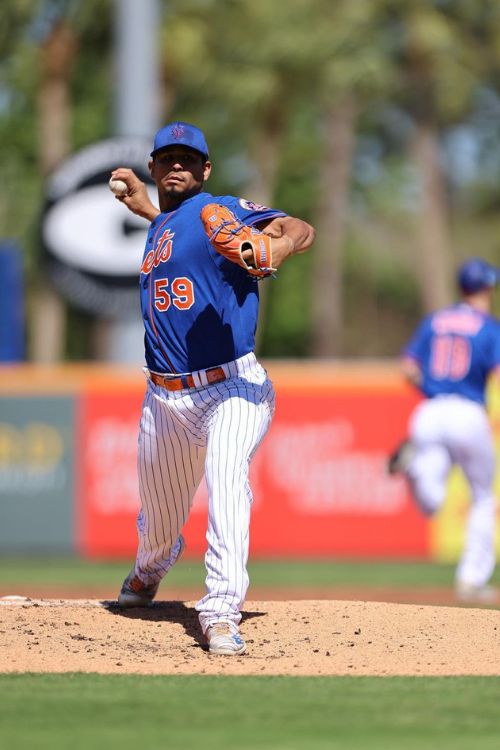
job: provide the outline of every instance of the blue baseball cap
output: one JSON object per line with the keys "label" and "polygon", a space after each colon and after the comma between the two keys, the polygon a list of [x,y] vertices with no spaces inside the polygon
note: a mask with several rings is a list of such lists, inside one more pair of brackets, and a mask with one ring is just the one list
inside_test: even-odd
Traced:
{"label": "blue baseball cap", "polygon": [[188,147],[197,151],[207,160],[209,155],[208,148],[203,132],[197,127],[188,123],[178,121],[166,125],[157,132],[154,139],[154,145],[150,156],[154,156],[159,151],[170,146],[180,145]]}
{"label": "blue baseball cap", "polygon": [[496,268],[480,258],[472,258],[463,263],[458,270],[457,279],[460,289],[466,294],[472,294],[486,288],[491,288],[496,286],[500,280],[500,269]]}

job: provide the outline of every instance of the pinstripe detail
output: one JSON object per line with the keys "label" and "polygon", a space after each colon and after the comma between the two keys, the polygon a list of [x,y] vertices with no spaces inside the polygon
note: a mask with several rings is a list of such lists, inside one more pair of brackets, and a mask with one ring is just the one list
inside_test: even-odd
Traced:
{"label": "pinstripe detail", "polygon": [[[219,384],[215,387],[219,396],[218,404],[212,416],[211,428],[207,443],[206,476],[209,493],[209,516],[207,536],[208,548],[205,560],[207,571],[207,593],[197,605],[203,630],[222,617],[238,624],[241,618],[240,610],[245,598],[248,585],[246,566],[248,555],[250,512],[252,496],[248,480],[249,462],[270,424],[271,410],[269,401],[262,398],[264,390],[262,386],[257,387],[242,377]],[[270,385],[264,388],[269,396]]]}
{"label": "pinstripe detail", "polygon": [[171,554],[187,519],[193,498],[204,471],[209,495],[206,565],[207,594],[196,604],[203,632],[211,624],[221,618],[239,624],[241,617],[240,612],[248,587],[247,563],[248,559],[250,515],[252,496],[248,475],[250,461],[269,427],[274,409],[274,390],[265,372],[251,353],[233,362],[222,365],[229,378],[223,382],[180,391],[168,391],[148,381],[143,408],[139,446],[139,481],[142,507],[138,522],[139,547],[136,564],[136,573],[146,584],[158,582],[172,565]]}
{"label": "pinstripe detail", "polygon": [[191,444],[186,432],[174,419],[170,409],[166,408],[163,400],[155,393],[156,387],[149,385],[144,403],[142,425],[139,443],[139,483],[142,507],[143,531],[138,527],[139,543],[135,573],[147,584],[159,581],[168,570],[171,550],[177,541],[186,519],[191,502],[202,475],[203,465],[199,449]]}

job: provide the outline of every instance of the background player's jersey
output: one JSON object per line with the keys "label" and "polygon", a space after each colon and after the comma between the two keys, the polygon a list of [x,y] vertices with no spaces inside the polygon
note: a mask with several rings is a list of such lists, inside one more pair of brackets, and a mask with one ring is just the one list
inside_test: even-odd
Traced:
{"label": "background player's jersey", "polygon": [[421,389],[425,396],[432,397],[443,394],[456,394],[483,404],[485,400],[485,388],[488,375],[491,370],[500,364],[500,323],[494,318],[477,310],[466,304],[461,303],[438,311],[425,318],[420,325],[403,353],[415,359],[419,365],[422,375]]}
{"label": "background player's jersey", "polygon": [[280,211],[262,206],[231,196],[214,197],[207,193],[201,193],[184,201],[173,211],[161,214],[150,224],[140,276],[141,306],[145,327],[145,341],[146,363],[150,370],[161,373],[185,373],[214,366],[231,361],[253,351],[258,309],[258,283],[239,266],[220,255],[211,245],[205,233],[200,217],[200,211],[204,205],[214,202],[227,206],[246,224],[253,225],[285,214]]}

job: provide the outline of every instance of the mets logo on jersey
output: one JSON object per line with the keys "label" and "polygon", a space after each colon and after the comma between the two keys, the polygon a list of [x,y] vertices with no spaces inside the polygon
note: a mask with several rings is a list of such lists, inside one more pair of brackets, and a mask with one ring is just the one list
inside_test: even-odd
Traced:
{"label": "mets logo on jersey", "polygon": [[158,267],[162,263],[168,261],[171,257],[173,245],[172,241],[175,235],[171,230],[167,229],[163,234],[158,242],[156,249],[149,251],[143,261],[141,268],[141,273],[148,274],[150,273],[152,269]]}
{"label": "mets logo on jersey", "polygon": [[256,211],[268,211],[269,209],[268,207],[240,198],[239,203],[241,207],[247,210]]}

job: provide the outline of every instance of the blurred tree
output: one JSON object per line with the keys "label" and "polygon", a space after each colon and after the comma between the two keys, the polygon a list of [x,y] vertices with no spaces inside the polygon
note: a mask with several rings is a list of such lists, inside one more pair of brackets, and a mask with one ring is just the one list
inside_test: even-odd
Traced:
{"label": "blurred tree", "polygon": [[425,309],[429,311],[451,302],[454,264],[451,246],[450,185],[443,158],[442,135],[445,128],[462,120],[471,109],[482,80],[499,67],[497,53],[500,36],[500,6],[492,0],[413,0],[403,3],[398,0],[389,0],[384,7],[384,23],[392,24],[395,40],[394,57],[399,70],[399,81],[395,94],[413,122],[409,144],[410,153],[416,167],[417,195],[415,206],[415,269]]}
{"label": "blurred tree", "polygon": [[38,80],[36,63],[37,51],[29,36],[28,30],[37,10],[37,5],[30,1],[6,0],[2,5],[0,21],[0,181],[2,188],[0,195],[0,221],[3,233],[14,238],[24,245],[27,238],[32,211],[40,184],[38,169],[36,127],[35,94]]}
{"label": "blurred tree", "polygon": [[[40,46],[40,79],[37,92],[40,172],[46,178],[71,152],[71,133],[70,128],[71,116],[70,87],[75,58],[77,52],[76,37],[73,29],[64,16],[56,16]],[[36,313],[32,317],[30,350],[32,359],[36,362],[55,362],[64,358],[66,318],[66,306],[58,293],[47,282],[37,285],[32,305]]]}
{"label": "blurred tree", "polygon": [[[493,254],[499,229],[500,107],[498,72],[500,54],[499,3],[495,0],[289,0],[286,6],[261,0],[163,0],[161,28],[164,88],[156,94],[163,104],[165,117],[193,120],[206,130],[214,163],[209,189],[215,194],[231,193],[278,206],[317,225],[318,239],[311,252],[283,266],[278,283],[266,282],[261,354],[278,356],[391,354],[422,311],[419,296],[426,309],[449,297],[452,258],[473,252]],[[111,0],[3,0],[0,20],[0,214],[2,232],[25,246],[32,287],[43,280],[36,232],[43,192],[43,147],[66,121],[56,140],[62,154],[109,135],[112,127]],[[50,131],[40,138],[40,101],[47,81],[46,48],[59,23],[74,37],[67,47],[67,69],[60,69],[58,101],[68,101]],[[88,319],[69,305],[66,357],[79,358],[91,355]],[[45,106],[50,118],[58,109]]]}
{"label": "blurred tree", "polygon": [[4,105],[0,119],[0,152],[1,170],[9,187],[0,194],[0,214],[4,231],[17,239],[27,251],[26,266],[29,282],[30,356],[38,361],[52,361],[64,357],[72,334],[65,326],[66,308],[71,316],[79,314],[63,302],[44,276],[39,256],[38,225],[43,195],[43,180],[71,151],[106,132],[108,124],[98,130],[96,116],[85,116],[90,97],[92,110],[102,110],[101,101],[107,101],[109,97],[96,98],[100,92],[99,81],[110,77],[102,63],[109,54],[109,0],[41,0],[27,3],[7,0],[2,7],[2,22],[7,15],[10,25],[9,34],[4,33],[4,26],[0,25],[0,50],[4,62],[0,66],[0,90],[3,94]]}
{"label": "blurred tree", "polygon": [[354,3],[345,0],[333,6],[327,2],[317,2],[317,12],[324,20],[320,38],[316,37],[316,63],[321,105],[322,143],[321,150],[322,158],[319,170],[319,195],[317,219],[318,240],[314,253],[312,307],[313,318],[312,337],[312,353],[318,356],[335,356],[344,352],[343,251],[345,247],[349,205],[351,168],[355,149],[357,115],[377,96],[383,95],[390,86],[392,70],[377,23],[377,4],[364,0]]}

